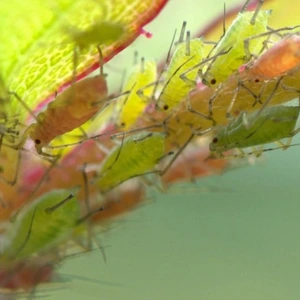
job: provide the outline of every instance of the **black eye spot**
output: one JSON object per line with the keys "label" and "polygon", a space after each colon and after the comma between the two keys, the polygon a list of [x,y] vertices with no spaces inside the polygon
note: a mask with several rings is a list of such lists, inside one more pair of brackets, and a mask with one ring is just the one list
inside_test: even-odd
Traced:
{"label": "black eye spot", "polygon": [[217,84],[216,83],[216,79],[213,79],[209,82],[213,85]]}
{"label": "black eye spot", "polygon": [[169,106],[168,105],[164,105],[163,108],[164,110],[168,110],[169,108]]}
{"label": "black eye spot", "polygon": [[258,79],[253,80],[257,83],[259,83],[261,81]]}
{"label": "black eye spot", "polygon": [[35,144],[41,144],[41,140],[37,139],[35,140]]}
{"label": "black eye spot", "polygon": [[121,127],[125,127],[126,124],[123,122],[121,123]]}
{"label": "black eye spot", "polygon": [[218,142],[218,138],[216,136],[214,139],[213,137],[212,143],[217,143]]}

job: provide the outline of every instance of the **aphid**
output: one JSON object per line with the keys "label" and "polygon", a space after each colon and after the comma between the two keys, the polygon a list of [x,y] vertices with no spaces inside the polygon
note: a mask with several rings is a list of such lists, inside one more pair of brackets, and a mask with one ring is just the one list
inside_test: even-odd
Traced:
{"label": "aphid", "polygon": [[150,86],[149,88],[145,89],[143,97],[137,93],[141,88],[146,86],[155,81],[157,77],[157,67],[155,61],[145,60],[143,57],[140,64],[136,64],[131,70],[130,73],[124,83],[122,90],[123,92],[130,91],[130,93],[126,96],[122,97],[118,103],[119,114],[118,115],[118,124],[127,129],[131,127],[141,115],[149,102],[148,99],[150,95],[152,95],[154,89],[154,85]]}
{"label": "aphid", "polygon": [[[292,137],[298,133],[300,129],[295,130],[295,126],[299,115],[300,106],[295,107],[289,106],[273,106],[267,107],[257,116],[257,112],[248,113],[244,112],[226,126],[219,129],[217,133],[213,138],[209,146],[210,150],[218,153],[219,154],[230,149],[237,148],[245,148],[268,143],[275,142],[280,143],[284,148],[288,148],[291,141]],[[285,144],[278,141],[285,138],[289,138],[291,139]]]}
{"label": "aphid", "polygon": [[80,217],[80,205],[78,199],[67,190],[61,190],[53,190],[41,196],[22,210],[6,233],[5,238],[6,238],[5,245],[0,256],[0,261],[23,259],[41,251],[54,247],[70,235],[77,221]]}
{"label": "aphid", "polygon": [[264,80],[270,80],[280,76],[284,75],[291,70],[299,66],[300,66],[300,35],[290,35],[285,37],[281,40],[276,43],[256,60],[253,63],[249,63],[246,67],[246,73],[247,79],[252,77],[255,81]]}
{"label": "aphid", "polygon": [[[18,149],[22,147],[28,134],[35,143],[36,150],[39,154],[43,154],[42,148],[46,146],[55,138],[80,126],[89,120],[108,104],[107,99],[108,88],[102,66],[103,62],[102,54],[100,48],[98,47],[100,58],[100,75],[93,77],[89,77],[75,83],[58,95],[55,100],[49,103],[46,110],[40,113],[35,117],[37,122],[30,125],[25,132],[21,142],[15,147]],[[13,93],[16,96],[26,109],[32,113],[25,103],[20,98],[17,94]]]}
{"label": "aphid", "polygon": [[122,140],[122,143],[113,149],[104,162],[98,173],[95,184],[99,187],[100,190],[104,192],[131,178],[148,173],[160,172],[154,168],[164,156],[164,146],[166,133],[151,132],[144,132],[134,136],[130,136]]}
{"label": "aphid", "polygon": [[67,33],[68,33],[72,40],[79,49],[82,50],[90,46],[100,45],[111,41],[115,41],[119,39],[125,32],[123,24],[105,21],[97,21],[88,28],[83,30],[74,27],[70,27],[65,29]]}
{"label": "aphid", "polygon": [[[179,40],[175,47],[175,50],[173,55],[164,74],[163,88],[161,92],[157,101],[157,105],[160,109],[167,110],[177,106],[180,102],[187,94],[191,89],[191,85],[187,83],[187,80],[184,80],[179,76],[197,64],[202,60],[204,53],[204,43],[202,38],[190,39],[190,31],[187,31],[186,36],[186,40],[184,41],[185,28],[186,24],[184,21],[182,28]],[[190,80],[195,82],[197,76],[197,72],[196,68],[190,72],[188,77]],[[173,40],[171,45],[172,47]]]}
{"label": "aphid", "polygon": [[232,24],[221,38],[216,46],[209,55],[213,56],[223,51],[228,51],[227,54],[217,56],[207,67],[204,71],[200,70],[199,72],[203,83],[209,86],[214,86],[224,81],[244,63],[245,63],[245,59],[249,59],[252,57],[247,57],[247,54],[256,55],[260,53],[263,43],[263,37],[252,39],[247,49],[244,42],[248,38],[268,31],[267,25],[271,12],[270,10],[259,10],[264,1],[261,0],[259,5],[257,7],[256,11],[244,11],[248,1],[247,2]]}

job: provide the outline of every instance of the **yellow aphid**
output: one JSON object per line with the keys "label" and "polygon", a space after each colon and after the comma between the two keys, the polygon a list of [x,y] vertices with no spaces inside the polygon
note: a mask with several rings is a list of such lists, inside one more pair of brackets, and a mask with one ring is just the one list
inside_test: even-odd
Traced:
{"label": "yellow aphid", "polygon": [[[176,45],[175,50],[164,76],[163,88],[157,102],[157,106],[161,109],[166,110],[170,109],[178,105],[191,89],[191,85],[186,81],[185,81],[179,76],[184,73],[190,69],[197,64],[199,64],[203,58],[204,53],[203,40],[204,39],[200,38],[190,39],[190,33],[188,30],[186,38],[186,41],[181,41]],[[188,73],[188,79],[192,81],[196,82],[197,72],[196,68]]]}
{"label": "yellow aphid", "polygon": [[124,83],[122,90],[124,92],[130,92],[127,96],[122,97],[118,102],[118,108],[119,112],[118,119],[117,123],[126,129],[130,128],[141,115],[148,104],[151,96],[156,85],[151,85],[143,90],[143,95],[137,93],[146,86],[154,82],[157,78],[157,66],[155,62],[150,60],[145,60],[142,58],[140,63],[136,64],[131,70],[127,78]]}

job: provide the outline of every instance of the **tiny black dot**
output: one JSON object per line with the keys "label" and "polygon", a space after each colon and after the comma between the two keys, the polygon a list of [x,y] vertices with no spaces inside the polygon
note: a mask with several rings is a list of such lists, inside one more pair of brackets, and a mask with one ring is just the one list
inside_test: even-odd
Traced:
{"label": "tiny black dot", "polygon": [[213,138],[212,142],[215,143],[219,142],[218,141],[218,138],[216,137],[214,138]]}
{"label": "tiny black dot", "polygon": [[216,84],[216,79],[213,79],[209,82],[213,85]]}
{"label": "tiny black dot", "polygon": [[121,127],[125,127],[125,123],[123,121],[121,124]]}
{"label": "tiny black dot", "polygon": [[41,140],[37,139],[35,140],[35,144],[40,144],[41,142]]}
{"label": "tiny black dot", "polygon": [[258,79],[253,80],[257,83],[259,83],[261,81]]}
{"label": "tiny black dot", "polygon": [[164,105],[163,108],[164,110],[168,110],[169,108],[169,106],[168,105]]}

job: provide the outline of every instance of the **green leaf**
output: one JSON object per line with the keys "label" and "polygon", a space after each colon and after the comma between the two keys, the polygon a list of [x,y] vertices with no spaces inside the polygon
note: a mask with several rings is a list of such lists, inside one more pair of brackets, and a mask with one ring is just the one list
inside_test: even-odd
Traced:
{"label": "green leaf", "polygon": [[[99,42],[84,46],[80,45],[80,53],[76,70],[79,79],[97,68],[99,59],[96,47],[102,41],[101,47],[105,62],[111,58],[131,43],[141,33],[141,28],[155,17],[166,4],[168,0],[147,0],[143,1],[135,0],[88,0],[42,0],[21,1],[17,0],[1,1],[0,6],[1,16],[0,41],[0,73],[7,89],[16,93],[32,108],[48,97],[53,98],[56,91],[71,82],[74,69],[73,56],[78,34],[83,34],[80,41],[85,40],[84,35],[102,22],[108,23],[124,29],[118,34],[110,30],[111,39],[101,37],[101,31],[99,35]],[[7,114],[12,115],[19,114],[21,121],[27,115],[26,111],[15,98],[11,97]],[[1,84],[1,90],[5,89]]]}

